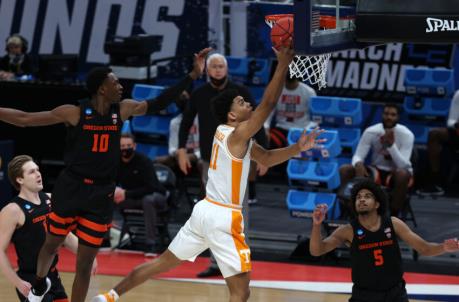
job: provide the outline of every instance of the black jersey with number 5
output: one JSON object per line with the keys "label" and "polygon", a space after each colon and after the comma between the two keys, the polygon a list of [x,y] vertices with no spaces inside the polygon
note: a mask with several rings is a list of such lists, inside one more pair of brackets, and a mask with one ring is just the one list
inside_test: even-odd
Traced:
{"label": "black jersey with number 5", "polygon": [[106,115],[101,115],[94,109],[89,100],[85,100],[80,102],[80,118],[79,123],[75,126],[68,126],[67,133],[66,149],[64,158],[67,170],[76,175],[83,178],[105,181],[114,181],[116,177],[118,164],[120,157],[120,138],[122,123],[119,103],[112,104],[109,111]]}
{"label": "black jersey with number 5", "polygon": [[392,222],[390,217],[381,217],[381,228],[374,232],[365,229],[357,220],[353,220],[351,224],[353,228],[353,240],[351,246],[352,279],[355,286],[364,289],[379,291],[387,290],[402,282],[403,272],[400,249]]}

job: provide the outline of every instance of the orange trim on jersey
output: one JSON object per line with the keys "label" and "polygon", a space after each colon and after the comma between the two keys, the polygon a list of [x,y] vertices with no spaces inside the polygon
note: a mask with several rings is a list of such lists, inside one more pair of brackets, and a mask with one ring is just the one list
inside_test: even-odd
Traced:
{"label": "orange trim on jersey", "polygon": [[69,228],[65,228],[65,229],[58,228],[52,225],[50,225],[49,230],[49,232],[55,235],[58,235],[65,236],[70,232]]}
{"label": "orange trim on jersey", "polygon": [[241,178],[242,174],[243,162],[242,161],[238,161],[232,160],[232,166],[231,170],[232,174],[231,195],[231,201],[233,205],[240,205],[240,196]]}
{"label": "orange trim on jersey", "polygon": [[250,250],[248,246],[245,241],[245,237],[243,236],[242,223],[243,217],[241,212],[232,211],[232,217],[231,232],[234,243],[235,243],[236,249],[240,258],[241,272],[247,272],[252,270]]}
{"label": "orange trim on jersey", "polygon": [[85,241],[97,246],[99,246],[102,244],[103,240],[103,238],[98,238],[90,235],[78,229],[77,228],[76,235],[77,237],[82,239]]}
{"label": "orange trim on jersey", "polygon": [[239,210],[241,210],[242,206],[238,205],[228,204],[216,201],[213,200],[208,197],[205,197],[205,201],[206,199],[207,201],[220,206],[229,208]]}
{"label": "orange trim on jersey", "polygon": [[94,231],[101,232],[105,232],[108,230],[108,226],[105,224],[99,224],[86,219],[81,217],[78,217],[78,224],[79,224],[88,228]]}
{"label": "orange trim on jersey", "polygon": [[58,223],[63,224],[69,224],[73,223],[75,219],[74,217],[66,218],[61,217],[57,215],[53,212],[51,212],[49,216],[50,219]]}

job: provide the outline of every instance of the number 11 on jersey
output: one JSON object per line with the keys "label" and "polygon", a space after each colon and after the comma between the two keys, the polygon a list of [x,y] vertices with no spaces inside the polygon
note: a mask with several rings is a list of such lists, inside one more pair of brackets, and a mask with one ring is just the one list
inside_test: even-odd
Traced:
{"label": "number 11 on jersey", "polygon": [[213,146],[212,151],[210,163],[209,168],[215,170],[217,169],[217,160],[218,156],[219,146],[216,142]]}

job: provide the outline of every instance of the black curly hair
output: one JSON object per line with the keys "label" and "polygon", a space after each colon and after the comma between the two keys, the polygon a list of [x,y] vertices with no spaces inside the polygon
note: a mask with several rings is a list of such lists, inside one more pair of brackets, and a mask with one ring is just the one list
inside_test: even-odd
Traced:
{"label": "black curly hair", "polygon": [[220,124],[227,124],[227,117],[232,105],[234,100],[239,94],[238,90],[234,89],[229,89],[220,93],[211,100],[211,110],[214,116]]}
{"label": "black curly hair", "polygon": [[369,179],[365,179],[358,182],[352,187],[351,192],[351,207],[354,214],[357,214],[356,207],[356,199],[357,195],[362,189],[366,189],[370,191],[374,195],[375,201],[379,203],[380,207],[376,210],[380,216],[385,216],[387,211],[387,205],[388,203],[387,194],[381,189],[382,188],[373,181]]}
{"label": "black curly hair", "polygon": [[96,67],[90,70],[87,75],[86,78],[86,87],[91,96],[92,96],[96,95],[99,88],[103,83],[108,76],[108,74],[112,72],[112,69],[108,67],[103,66],[101,67]]}

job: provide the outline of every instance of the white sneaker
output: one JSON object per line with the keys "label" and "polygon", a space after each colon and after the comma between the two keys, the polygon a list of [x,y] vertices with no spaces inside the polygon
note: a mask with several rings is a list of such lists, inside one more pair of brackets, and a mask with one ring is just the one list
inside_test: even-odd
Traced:
{"label": "white sneaker", "polygon": [[92,298],[91,302],[114,302],[118,300],[119,298],[118,294],[112,289],[110,292],[98,295]]}
{"label": "white sneaker", "polygon": [[36,296],[38,295],[33,294],[33,290],[31,289],[29,293],[26,301],[31,302],[41,302],[48,291],[50,290],[51,286],[51,282],[49,278],[46,278],[46,283],[47,287],[45,292],[40,296]]}

